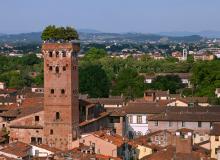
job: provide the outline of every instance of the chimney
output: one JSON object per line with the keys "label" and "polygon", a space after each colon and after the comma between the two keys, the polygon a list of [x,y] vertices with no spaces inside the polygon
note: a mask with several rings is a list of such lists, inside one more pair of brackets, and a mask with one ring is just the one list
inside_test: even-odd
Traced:
{"label": "chimney", "polygon": [[175,135],[176,139],[176,153],[183,153],[188,154],[192,152],[192,139],[193,131],[189,129],[183,128],[178,130],[177,130]]}

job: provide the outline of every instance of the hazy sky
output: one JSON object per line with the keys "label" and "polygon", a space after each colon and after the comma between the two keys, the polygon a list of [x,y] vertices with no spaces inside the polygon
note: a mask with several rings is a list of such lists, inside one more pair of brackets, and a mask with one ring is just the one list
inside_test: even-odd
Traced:
{"label": "hazy sky", "polygon": [[50,24],[63,25],[70,25],[80,29],[85,28],[94,29],[106,32],[137,32],[152,33],[164,31],[191,31],[216,30],[220,30],[220,0],[1,0],[0,5],[0,33],[13,33],[41,31],[45,26]]}

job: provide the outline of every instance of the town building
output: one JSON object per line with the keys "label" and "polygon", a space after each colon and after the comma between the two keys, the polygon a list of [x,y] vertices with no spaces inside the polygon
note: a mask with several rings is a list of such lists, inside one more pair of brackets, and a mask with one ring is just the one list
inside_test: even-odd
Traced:
{"label": "town building", "polygon": [[216,97],[219,98],[220,98],[220,88],[216,88],[215,93]]}
{"label": "town building", "polygon": [[0,82],[0,89],[3,90],[6,88],[6,84],[4,82]]}
{"label": "town building", "polygon": [[212,54],[204,53],[200,54],[195,54],[194,57],[194,61],[202,60],[203,61],[210,61],[214,59],[216,57]]}
{"label": "town building", "polygon": [[109,130],[101,130],[103,131],[98,131],[93,133],[82,135],[79,141],[79,143],[82,143],[83,145],[91,147],[94,152],[94,153],[99,154],[115,157],[121,157],[125,159],[129,159],[133,158],[134,154],[134,152],[133,148],[132,148],[124,137],[120,136]]}
{"label": "town building", "polygon": [[211,154],[211,158],[219,158],[217,155],[220,145],[220,124],[218,123],[215,124],[214,123],[211,131],[210,134],[210,138]]}

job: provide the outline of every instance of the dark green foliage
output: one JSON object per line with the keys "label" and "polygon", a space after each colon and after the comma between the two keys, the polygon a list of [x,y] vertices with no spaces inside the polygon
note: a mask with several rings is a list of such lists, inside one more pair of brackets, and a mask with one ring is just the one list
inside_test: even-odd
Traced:
{"label": "dark green foliage", "polygon": [[106,56],[107,56],[107,52],[103,49],[92,48],[90,49],[86,52],[84,59],[85,58],[87,60],[93,61],[91,60],[97,60]]}
{"label": "dark green foliage", "polygon": [[30,72],[36,72],[40,74],[43,74],[43,65],[42,60],[36,57],[36,55],[32,54],[28,54],[21,58],[15,57],[10,57],[0,56],[0,63],[2,67],[0,67],[0,81],[6,82],[7,87],[12,88],[21,88],[25,86],[30,86],[33,84],[39,84],[43,82],[35,83],[35,79],[32,79],[30,76]]}
{"label": "dark green foliage", "polygon": [[153,80],[152,85],[151,83],[150,88],[158,90],[162,90],[164,91],[169,90],[171,94],[172,93],[176,93],[176,91],[184,87],[182,84],[181,79],[180,80],[179,76],[173,75],[167,75],[165,76],[157,76],[155,80]]}
{"label": "dark green foliage", "polygon": [[101,65],[91,64],[86,64],[86,65],[79,68],[79,79],[80,93],[84,94],[88,94],[89,96],[94,98],[101,97],[108,97],[109,95],[109,91],[110,83],[108,78],[105,72],[102,68]]}
{"label": "dark green foliage", "polygon": [[79,36],[77,32],[74,28],[70,27],[57,27],[54,25],[49,25],[51,26],[47,26],[42,33],[41,38],[46,41],[51,40],[57,41],[59,40],[63,40],[67,41],[79,39]]}
{"label": "dark green foliage", "polygon": [[220,87],[220,62],[219,60],[215,60],[213,61],[201,62],[197,62],[193,67],[192,73],[193,71],[192,82],[194,86],[196,96],[210,96],[210,97],[214,96],[215,89]]}
{"label": "dark green foliage", "polygon": [[112,94],[115,95],[119,95],[123,94],[127,99],[134,99],[135,97],[139,97],[143,96],[144,90],[144,77],[140,76],[136,70],[132,68],[128,68],[121,70],[118,75],[116,79],[115,85],[113,87]]}

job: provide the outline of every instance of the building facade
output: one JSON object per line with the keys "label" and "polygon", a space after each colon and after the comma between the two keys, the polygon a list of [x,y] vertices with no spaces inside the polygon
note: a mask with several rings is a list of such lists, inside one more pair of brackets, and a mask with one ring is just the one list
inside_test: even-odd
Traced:
{"label": "building facade", "polygon": [[44,143],[52,147],[58,148],[63,150],[71,148],[72,141],[78,137],[79,119],[79,111],[78,88],[78,70],[77,53],[80,48],[78,43],[44,43],[42,46],[42,50],[44,57]]}

